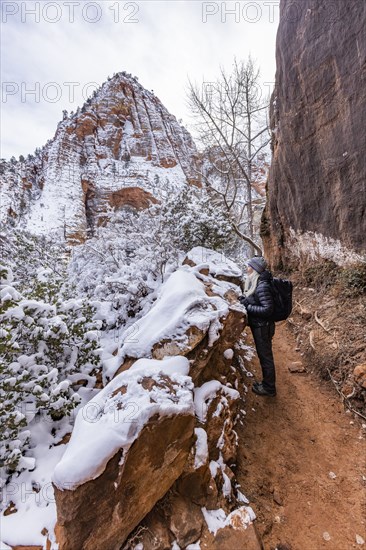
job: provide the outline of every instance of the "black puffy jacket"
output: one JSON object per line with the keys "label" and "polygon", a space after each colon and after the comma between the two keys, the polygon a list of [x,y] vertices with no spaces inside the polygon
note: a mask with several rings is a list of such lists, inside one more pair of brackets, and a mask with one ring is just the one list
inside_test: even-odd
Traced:
{"label": "black puffy jacket", "polygon": [[253,294],[246,299],[248,303],[246,307],[248,314],[248,322],[249,326],[257,327],[266,325],[270,321],[271,323],[274,310],[274,301],[271,286],[272,274],[267,270],[260,274],[256,289]]}

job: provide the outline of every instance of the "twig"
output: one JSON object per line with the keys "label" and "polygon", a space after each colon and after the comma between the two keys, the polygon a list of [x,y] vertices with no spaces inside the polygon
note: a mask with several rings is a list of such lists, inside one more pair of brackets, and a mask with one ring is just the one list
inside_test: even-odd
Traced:
{"label": "twig", "polygon": [[[327,367],[327,371],[332,382],[338,394],[342,397],[343,403],[350,411],[357,415],[365,420],[366,420],[366,417],[351,407],[350,402],[349,404],[348,399],[339,389],[336,382],[332,376],[329,369]],[[347,397],[352,397],[354,392],[353,392]]]}
{"label": "twig", "polygon": [[316,310],[314,316],[316,322],[327,332],[329,333],[330,331],[330,329],[325,326],[323,322],[319,319],[317,312]]}
{"label": "twig", "polygon": [[295,300],[295,304],[299,307],[300,311],[300,315],[304,314],[302,313],[306,311],[301,305],[301,304],[305,299],[301,300],[300,302],[296,301]]}
{"label": "twig", "polygon": [[334,340],[333,344],[337,347],[334,349],[339,349],[340,345],[339,347],[339,343],[336,337],[336,330],[334,330],[333,338]]}
{"label": "twig", "polygon": [[309,336],[309,341],[310,345],[315,352],[316,348],[315,350],[314,340],[314,332],[312,331],[310,331]]}

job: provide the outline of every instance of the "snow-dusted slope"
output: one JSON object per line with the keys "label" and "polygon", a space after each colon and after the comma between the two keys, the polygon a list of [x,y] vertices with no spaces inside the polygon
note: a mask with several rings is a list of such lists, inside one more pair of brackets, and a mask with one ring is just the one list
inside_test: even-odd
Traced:
{"label": "snow-dusted slope", "polygon": [[20,224],[32,232],[39,234],[55,231],[69,240],[83,241],[88,231],[98,224],[108,206],[116,207],[128,204],[140,208],[187,184],[198,184],[197,165],[197,152],[190,135],[167,110],[156,96],[142,87],[136,79],[124,73],[119,73],[103,85],[85,105],[74,114],[60,122],[55,135],[35,157],[30,156],[23,162],[9,162],[0,164],[0,218],[2,222]]}

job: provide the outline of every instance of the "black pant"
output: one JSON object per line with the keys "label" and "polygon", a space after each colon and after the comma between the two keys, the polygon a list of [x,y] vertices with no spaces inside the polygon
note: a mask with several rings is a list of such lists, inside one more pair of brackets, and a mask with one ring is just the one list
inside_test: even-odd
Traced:
{"label": "black pant", "polygon": [[263,378],[263,387],[269,391],[275,391],[275,384],[276,380],[275,375],[275,368],[272,349],[272,341],[275,331],[275,322],[269,322],[265,326],[255,327],[251,327],[252,332],[257,352],[261,366]]}

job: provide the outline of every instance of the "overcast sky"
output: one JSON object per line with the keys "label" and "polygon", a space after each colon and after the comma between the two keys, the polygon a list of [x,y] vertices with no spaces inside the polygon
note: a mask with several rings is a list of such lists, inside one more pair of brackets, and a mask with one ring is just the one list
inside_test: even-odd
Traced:
{"label": "overcast sky", "polygon": [[151,0],[127,2],[117,0],[92,2],[87,0],[71,1],[11,1],[1,0],[1,157],[27,155],[53,137],[63,109],[76,110],[93,90],[114,73],[125,70],[137,76],[144,87],[154,91],[168,109],[189,128],[192,121],[187,110],[185,97],[188,78],[199,83],[203,81],[209,82],[215,78],[221,65],[230,71],[234,57],[245,59],[250,53],[261,69],[261,79],[264,91],[268,92],[273,85],[275,73],[275,41],[279,15],[279,0],[263,0],[235,2],[204,2],[197,0]]}

